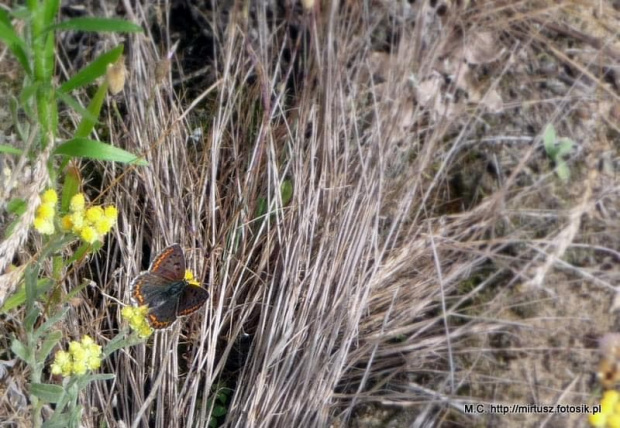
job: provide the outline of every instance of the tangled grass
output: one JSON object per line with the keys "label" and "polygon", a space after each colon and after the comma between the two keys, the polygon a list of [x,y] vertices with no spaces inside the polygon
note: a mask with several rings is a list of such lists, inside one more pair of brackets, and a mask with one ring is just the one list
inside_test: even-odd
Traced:
{"label": "tangled grass", "polygon": [[[525,304],[556,293],[548,282],[555,268],[607,291],[613,281],[567,260],[569,251],[586,246],[591,232],[609,226],[609,218],[581,221],[598,206],[617,207],[618,182],[598,173],[594,165],[602,150],[585,143],[573,161],[575,181],[561,188],[542,152],[540,138],[523,132],[523,122],[514,121],[516,138],[505,134],[507,118],[523,114],[538,131],[548,122],[568,123],[561,132],[572,133],[571,116],[590,101],[584,94],[520,111],[524,99],[504,103],[504,113],[489,113],[484,100],[459,110],[446,103],[443,114],[414,94],[410,80],[427,81],[453,52],[454,32],[463,40],[485,32],[502,35],[503,55],[492,61],[491,80],[481,91],[497,90],[505,100],[512,84],[512,63],[534,51],[542,36],[537,21],[549,19],[545,6],[492,2],[468,9],[465,24],[454,14],[428,21],[429,11],[398,20],[387,5],[371,11],[346,2],[301,11],[285,22],[268,20],[267,7],[233,8],[206,18],[217,37],[209,87],[187,100],[178,98],[180,84],[190,85],[197,75],[180,75],[175,88],[168,76],[160,81],[154,74],[164,55],[150,37],[133,37],[127,59],[129,77],[123,95],[113,101],[105,125],[113,142],[148,159],[148,167],[85,165],[85,174],[91,174],[92,192],[119,208],[118,229],[99,257],[74,274],[68,284],[91,276],[97,285],[70,312],[66,334],[86,334],[103,341],[119,328],[121,306],[129,303],[129,282],[160,248],[177,241],[186,249],[187,260],[212,295],[202,314],[182,320],[147,344],[111,355],[103,370],[117,375],[114,381],[97,383],[83,399],[86,426],[119,423],[135,426],[206,426],[212,419],[217,387],[230,387],[224,425],[233,427],[334,426],[353,423],[360,408],[377,403],[388,408],[415,408],[415,426],[435,425],[460,416],[466,402],[491,399],[491,390],[520,383],[513,373],[498,372],[486,338],[529,322],[506,315],[517,286],[526,287]],[[400,35],[390,41],[389,67],[372,60],[379,35]],[[455,100],[465,88],[453,82],[433,96]],[[127,9],[127,15],[139,23],[157,9]],[[598,244],[601,251],[618,256],[618,239]],[[600,87],[605,84],[596,75],[587,85]],[[603,115],[581,133],[609,120]],[[518,93],[525,94],[534,87],[531,80]],[[281,189],[292,184],[291,199]]]}

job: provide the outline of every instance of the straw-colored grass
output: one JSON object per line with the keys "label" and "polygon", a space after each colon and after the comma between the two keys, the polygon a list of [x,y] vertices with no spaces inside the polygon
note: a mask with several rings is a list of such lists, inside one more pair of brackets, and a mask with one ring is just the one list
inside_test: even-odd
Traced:
{"label": "straw-colored grass", "polygon": [[[102,370],[116,374],[115,381],[95,383],[83,400],[86,425],[173,427],[208,426],[215,384],[222,382],[232,390],[224,425],[234,427],[290,427],[365,426],[358,413],[368,405],[411,411],[405,425],[432,427],[451,420],[463,425],[494,420],[462,415],[465,402],[526,402],[533,399],[587,402],[590,392],[585,382],[565,397],[571,381],[539,383],[532,371],[509,366],[516,357],[538,368],[541,354],[568,352],[567,344],[550,342],[591,325],[593,335],[610,327],[595,316],[609,296],[594,297],[587,313],[574,313],[564,305],[564,280],[598,293],[609,293],[618,275],[601,274],[597,264],[607,256],[617,261],[619,248],[617,236],[618,180],[595,169],[607,143],[617,161],[618,129],[604,103],[618,103],[619,97],[583,57],[567,58],[562,43],[551,41],[543,25],[577,15],[578,0],[562,7],[554,2],[486,2],[461,10],[455,5],[444,18],[427,5],[421,13],[392,1],[366,7],[353,2],[326,4],[273,21],[267,19],[267,8],[254,4],[249,14],[241,7],[202,16],[218,41],[208,87],[191,86],[195,76],[177,78],[197,95],[182,100],[169,79],[156,83],[154,66],[167,54],[148,37],[133,37],[127,58],[129,77],[125,90],[104,122],[113,143],[146,157],[149,167],[84,164],[85,177],[102,175],[92,191],[120,208],[119,226],[100,256],[74,273],[67,289],[89,276],[96,284],[73,309],[63,329],[69,337],[89,334],[101,343],[121,327],[120,306],[130,304],[129,283],[161,248],[178,241],[185,249],[188,263],[212,294],[204,309],[138,347],[115,353]],[[477,82],[442,84],[443,111],[434,104],[421,105],[411,82],[431,81],[461,47],[485,31],[494,34],[496,58],[472,69]],[[580,148],[571,159],[573,177],[568,185],[559,182],[537,136],[547,122],[557,123],[558,133],[578,140]],[[541,50],[557,64],[569,62],[583,73],[568,83],[565,93],[553,99],[539,83],[552,77],[527,75],[525,67]],[[503,100],[502,114],[483,101],[457,104],[466,90],[483,94],[496,90]],[[142,23],[153,9],[128,9],[128,17]],[[601,114],[575,125],[575,117],[595,105]],[[286,181],[293,184],[293,199],[283,205],[281,187]],[[521,307],[535,304],[564,310],[527,312]],[[391,44],[391,54],[376,55],[381,37]],[[596,47],[596,52],[615,48],[616,42]],[[189,138],[196,127],[203,131],[200,139]],[[593,352],[584,349],[584,362],[593,360]],[[292,38],[287,25],[294,26],[300,39]],[[579,249],[590,254],[577,262]],[[497,336],[509,344],[495,345]]]}

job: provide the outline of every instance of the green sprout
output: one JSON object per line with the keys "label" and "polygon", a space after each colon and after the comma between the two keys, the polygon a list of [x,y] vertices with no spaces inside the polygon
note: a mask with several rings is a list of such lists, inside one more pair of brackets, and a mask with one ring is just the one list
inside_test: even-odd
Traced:
{"label": "green sprout", "polygon": [[564,137],[562,138],[557,138],[556,132],[554,127],[552,124],[548,124],[545,128],[543,136],[543,141],[545,150],[550,159],[553,161],[556,166],[555,172],[562,181],[566,183],[570,178],[570,170],[565,160],[565,158],[571,151],[574,145],[574,141],[569,138]]}

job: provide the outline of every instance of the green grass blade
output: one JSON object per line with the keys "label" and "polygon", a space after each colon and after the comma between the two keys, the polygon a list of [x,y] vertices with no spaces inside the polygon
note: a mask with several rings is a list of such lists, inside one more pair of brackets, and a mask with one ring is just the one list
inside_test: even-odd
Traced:
{"label": "green grass blade", "polygon": [[135,155],[120,148],[115,147],[109,144],[85,138],[74,138],[60,145],[54,150],[54,154],[66,155],[76,157],[80,157],[107,161],[111,161],[123,163],[133,163],[139,165],[147,165],[148,163],[143,159],[139,158]]}
{"label": "green grass blade", "polygon": [[51,27],[52,30],[69,30],[89,32],[143,32],[142,28],[138,25],[123,19],[88,17],[81,17],[64,21]]}
{"label": "green grass blade", "polygon": [[26,210],[28,205],[26,201],[23,199],[19,198],[15,198],[11,200],[10,200],[7,205],[7,211],[12,214],[15,214],[19,216],[24,214]]}
{"label": "green grass blade", "polygon": [[0,10],[0,38],[8,47],[15,56],[24,70],[29,76],[32,74],[30,65],[27,54],[28,48],[25,42],[17,34],[11,24],[7,12],[1,9]]}
{"label": "green grass blade", "polygon": [[20,149],[13,147],[9,145],[0,144],[0,153],[4,153],[16,155],[22,155],[23,151]]}
{"label": "green grass blade", "polygon": [[[104,81],[100,86],[95,94],[92,99],[88,107],[88,111],[95,117],[99,117],[99,115],[106,93],[108,87],[108,83]],[[97,121],[90,120],[86,117],[83,117],[74,135],[76,137],[80,137],[84,138],[88,136],[92,131],[96,122]]]}
{"label": "green grass blade", "polygon": [[[21,306],[26,302],[26,294],[25,287],[21,286],[14,294],[7,298],[4,304],[0,309],[0,313],[8,313],[12,310]],[[40,279],[37,281],[36,292],[37,297],[46,292],[50,290],[54,283],[49,279]]]}
{"label": "green grass blade", "polygon": [[53,22],[59,10],[60,0],[46,0],[43,2],[44,12],[44,24],[47,26],[52,25]]}
{"label": "green grass blade", "polygon": [[66,93],[61,92],[57,92],[57,96],[68,106],[78,113],[84,118],[96,124],[98,122],[97,117],[92,114],[88,109],[81,106],[73,97]]}
{"label": "green grass blade", "polygon": [[101,55],[77,73],[60,87],[60,91],[65,93],[77,88],[85,86],[93,82],[98,78],[106,73],[108,65],[117,61],[122,54],[124,49],[123,45],[119,45],[119,46]]}
{"label": "green grass blade", "polygon": [[543,135],[543,141],[545,150],[548,156],[554,161],[557,155],[557,151],[555,146],[556,140],[556,135],[554,126],[552,124],[548,124],[545,128]]}

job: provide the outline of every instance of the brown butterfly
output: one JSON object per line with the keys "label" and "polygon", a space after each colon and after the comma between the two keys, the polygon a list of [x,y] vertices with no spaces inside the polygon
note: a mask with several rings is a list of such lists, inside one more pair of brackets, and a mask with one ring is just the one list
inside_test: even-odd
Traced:
{"label": "brown butterfly", "polygon": [[156,329],[166,328],[179,317],[189,315],[201,308],[208,298],[209,294],[204,288],[190,284],[185,278],[185,257],[179,244],[173,244],[165,249],[154,258],[148,271],[141,272],[131,283],[131,295],[135,303],[140,306],[146,305],[150,308],[147,316],[152,327]]}

